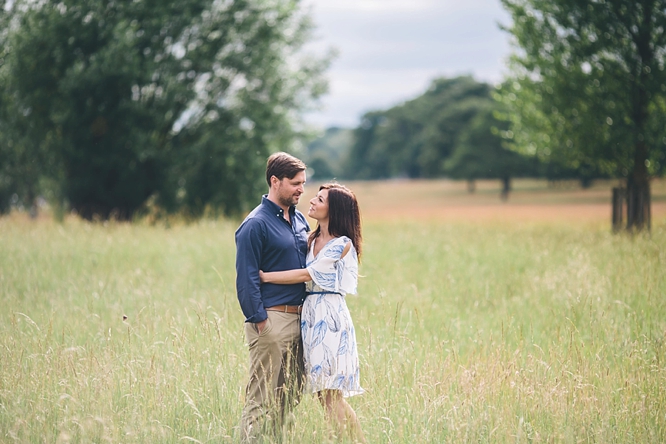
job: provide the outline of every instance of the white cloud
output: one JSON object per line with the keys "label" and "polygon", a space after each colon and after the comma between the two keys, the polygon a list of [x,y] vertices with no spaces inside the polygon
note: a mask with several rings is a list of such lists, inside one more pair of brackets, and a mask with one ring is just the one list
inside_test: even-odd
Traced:
{"label": "white cloud", "polygon": [[410,11],[427,9],[438,3],[436,0],[412,0],[408,1],[402,0],[339,0],[335,1],[325,0],[313,0],[309,2],[314,4],[324,12],[331,11],[350,11],[354,12],[361,11],[384,12],[389,11]]}
{"label": "white cloud", "polygon": [[332,46],[337,48],[340,53],[328,73],[330,81],[330,92],[322,101],[324,110],[306,116],[310,123],[325,126],[334,125],[355,126],[365,111],[391,106],[420,94],[435,77],[471,74],[481,81],[496,82],[501,79],[504,60],[509,53],[508,36],[498,28],[497,21],[508,22],[508,14],[502,10],[499,0],[467,0],[463,2],[456,0],[309,0],[317,28],[316,34],[320,39],[310,45],[311,50],[320,51]]}

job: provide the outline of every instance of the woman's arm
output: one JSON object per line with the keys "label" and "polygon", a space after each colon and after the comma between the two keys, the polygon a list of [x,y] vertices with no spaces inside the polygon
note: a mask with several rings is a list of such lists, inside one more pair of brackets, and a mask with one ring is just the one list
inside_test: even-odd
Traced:
{"label": "woman's arm", "polygon": [[293,284],[306,282],[311,280],[309,272],[305,269],[295,269],[276,272],[265,272],[261,271],[259,272],[261,283],[285,284]]}

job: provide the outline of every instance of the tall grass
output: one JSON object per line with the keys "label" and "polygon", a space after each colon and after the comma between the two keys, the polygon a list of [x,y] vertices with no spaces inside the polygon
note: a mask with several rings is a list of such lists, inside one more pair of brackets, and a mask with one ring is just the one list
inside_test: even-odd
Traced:
{"label": "tall grass", "polygon": [[[351,399],[370,443],[510,442],[666,442],[666,221],[656,220],[651,235],[612,235],[606,226],[585,225],[440,222],[436,220],[382,222],[370,219],[364,226],[366,241],[358,297],[347,298],[357,331],[365,395]],[[234,292],[234,222],[210,221],[170,228],[120,224],[91,224],[69,218],[62,225],[46,220],[30,221],[17,215],[0,220],[0,442],[236,442],[247,374],[247,352],[243,344],[242,317]],[[287,442],[323,442],[330,436],[316,400],[304,397]]]}

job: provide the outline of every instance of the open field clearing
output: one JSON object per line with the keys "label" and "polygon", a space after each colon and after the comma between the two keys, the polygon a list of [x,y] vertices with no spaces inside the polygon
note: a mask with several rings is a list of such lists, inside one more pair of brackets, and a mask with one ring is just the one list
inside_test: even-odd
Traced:
{"label": "open field clearing", "polygon": [[[611,235],[608,185],[582,191],[574,188],[550,190],[543,185],[517,182],[507,204],[499,202],[497,185],[479,183],[476,195],[468,196],[464,183],[429,182],[350,183],[362,201],[365,241],[358,296],[347,298],[357,331],[364,395],[350,398],[370,443],[550,442],[666,443],[666,187],[662,181],[654,185],[653,224],[651,235]],[[234,293],[235,221],[203,221],[188,225],[92,224],[70,217],[61,225],[44,216],[32,222],[22,213],[0,219],[0,442],[94,442],[133,443],[238,442],[238,425],[246,380],[247,353],[243,344],[242,315]],[[306,396],[295,412],[295,424],[283,443],[317,443],[330,441],[322,410],[314,399]],[[316,193],[314,184],[305,191],[308,197]]]}
{"label": "open field clearing", "polygon": [[[373,219],[377,218],[388,219],[425,218],[449,221],[501,220],[508,221],[567,221],[604,222],[611,224],[611,188],[618,185],[616,181],[595,181],[590,189],[581,189],[578,181],[565,181],[550,185],[545,180],[519,179],[513,181],[513,190],[505,203],[500,200],[500,181],[477,181],[475,194],[468,193],[466,182],[444,180],[428,181],[346,182],[356,193],[361,203],[365,218]],[[652,181],[652,212],[656,219],[666,217],[666,179]],[[315,194],[317,184],[309,184],[305,195]]]}

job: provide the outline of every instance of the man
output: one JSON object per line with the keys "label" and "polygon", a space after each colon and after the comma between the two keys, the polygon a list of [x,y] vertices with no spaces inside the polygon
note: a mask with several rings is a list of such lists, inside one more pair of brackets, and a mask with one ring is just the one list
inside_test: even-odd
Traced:
{"label": "man", "polygon": [[305,284],[281,285],[260,283],[259,271],[279,271],[306,267],[307,237],[310,228],[304,216],[295,207],[304,191],[306,176],[304,163],[291,155],[279,152],[270,156],[267,163],[266,178],[269,188],[268,194],[263,196],[261,204],[252,211],[239,227],[235,234],[237,250],[236,265],[237,277],[236,284],[238,298],[245,318],[245,336],[250,350],[250,377],[246,390],[246,399],[241,420],[241,437],[243,442],[255,442],[264,434],[276,435],[281,433],[286,412],[298,402],[302,391],[303,377],[303,364],[300,327],[300,314],[305,295]]}

